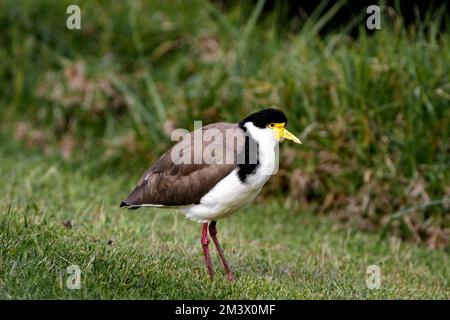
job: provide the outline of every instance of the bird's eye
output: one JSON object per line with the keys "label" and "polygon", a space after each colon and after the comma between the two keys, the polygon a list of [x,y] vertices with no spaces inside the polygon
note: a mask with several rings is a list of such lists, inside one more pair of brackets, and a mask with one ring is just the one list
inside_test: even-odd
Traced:
{"label": "bird's eye", "polygon": [[269,124],[268,125],[269,128],[274,128],[275,126],[275,124],[273,123],[271,123]]}

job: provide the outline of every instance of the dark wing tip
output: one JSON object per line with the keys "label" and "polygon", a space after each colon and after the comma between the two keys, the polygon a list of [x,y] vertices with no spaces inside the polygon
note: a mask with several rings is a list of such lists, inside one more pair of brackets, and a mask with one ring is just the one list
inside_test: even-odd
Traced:
{"label": "dark wing tip", "polygon": [[120,204],[120,208],[124,207],[129,210],[134,210],[139,209],[139,206],[130,206],[127,202],[123,201]]}
{"label": "dark wing tip", "polygon": [[128,204],[124,201],[123,200],[120,204],[120,208],[124,207],[128,207]]}

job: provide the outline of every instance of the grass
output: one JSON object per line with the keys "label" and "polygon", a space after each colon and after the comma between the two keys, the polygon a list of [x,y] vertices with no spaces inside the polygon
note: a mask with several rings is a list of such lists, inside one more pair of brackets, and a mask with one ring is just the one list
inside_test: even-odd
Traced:
{"label": "grass", "polygon": [[[118,204],[137,179],[131,167],[104,167],[92,158],[79,157],[80,161],[66,161],[59,157],[50,157],[37,150],[24,149],[20,144],[8,142],[4,135],[0,149],[1,168],[0,175],[0,283],[0,299],[256,299],[450,299],[450,260],[447,252],[406,243],[395,237],[382,237],[340,227],[327,218],[293,208],[289,200],[281,198],[255,204],[218,223],[219,234],[227,256],[237,276],[237,280],[232,283],[227,282],[216,253],[212,254],[216,275],[212,283],[207,278],[200,243],[200,225],[172,211],[152,210],[127,211],[118,209]],[[381,290],[368,290],[365,284],[366,268],[371,264],[379,265],[382,273]],[[66,289],[66,268],[73,263],[81,267],[82,282],[80,291]],[[72,228],[63,225],[68,220]]]}

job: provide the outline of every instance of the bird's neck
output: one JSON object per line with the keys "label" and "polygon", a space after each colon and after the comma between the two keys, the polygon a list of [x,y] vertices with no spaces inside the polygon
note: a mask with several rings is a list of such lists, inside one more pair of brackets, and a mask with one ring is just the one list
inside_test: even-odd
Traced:
{"label": "bird's neck", "polygon": [[239,164],[238,177],[243,182],[249,182],[249,179],[257,184],[266,182],[270,176],[274,174],[278,166],[278,152],[277,154],[278,144],[272,132],[268,130],[261,129],[256,127],[252,124],[246,124],[243,128],[246,134],[244,151],[245,157],[245,161]]}

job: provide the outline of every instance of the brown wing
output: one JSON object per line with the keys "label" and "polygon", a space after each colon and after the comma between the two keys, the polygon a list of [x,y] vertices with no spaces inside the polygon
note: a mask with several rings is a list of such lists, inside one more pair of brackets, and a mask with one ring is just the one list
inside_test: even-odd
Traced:
{"label": "brown wing", "polygon": [[[136,207],[144,205],[167,206],[177,206],[195,204],[199,203],[201,198],[222,179],[234,170],[237,166],[236,161],[237,156],[244,147],[245,143],[244,133],[237,124],[223,123],[209,125],[188,134],[178,143],[170,149],[151,167],[144,174],[136,187],[121,204],[121,206]],[[205,138],[198,143],[193,141],[197,137],[200,129]],[[208,160],[201,154],[212,155]]]}

